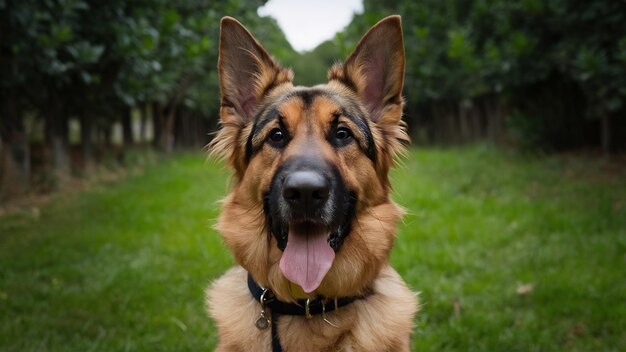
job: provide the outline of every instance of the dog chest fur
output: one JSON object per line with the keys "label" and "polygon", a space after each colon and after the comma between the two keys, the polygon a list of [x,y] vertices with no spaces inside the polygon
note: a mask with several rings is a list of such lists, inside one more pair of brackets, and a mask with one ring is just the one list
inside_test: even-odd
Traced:
{"label": "dog chest fur", "polygon": [[[362,300],[357,301],[334,312],[327,313],[327,317],[336,327],[324,322],[321,316],[315,316],[310,319],[300,316],[281,316],[278,322],[278,331],[284,352],[295,351],[310,352],[321,351],[410,351],[409,341],[413,325],[413,317],[417,310],[417,302],[415,294],[410,291],[392,267],[386,266],[381,271],[373,286],[373,294]],[[232,268],[212,284],[207,291],[206,298],[208,309],[215,321],[219,332],[219,344],[215,351],[271,351],[271,337],[268,330],[258,330],[255,326],[255,321],[259,316],[261,308],[258,302],[250,295],[246,282],[247,271],[238,266]]]}

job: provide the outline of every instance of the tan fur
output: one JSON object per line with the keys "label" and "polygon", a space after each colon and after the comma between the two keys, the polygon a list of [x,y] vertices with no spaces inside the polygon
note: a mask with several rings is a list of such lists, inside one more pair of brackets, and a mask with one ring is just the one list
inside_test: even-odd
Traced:
{"label": "tan fur", "polygon": [[[401,27],[399,17],[391,17],[382,21],[368,32],[345,63],[330,70],[328,84],[319,87],[330,95],[337,95],[354,103],[369,114],[367,121],[374,143],[376,158],[375,163],[363,153],[363,145],[366,139],[352,121],[341,114],[342,108],[337,101],[321,95],[306,103],[299,97],[287,98],[289,92],[296,92],[299,88],[292,85],[292,72],[278,65],[243,26],[229,17],[222,21],[219,68],[222,91],[221,129],[210,146],[212,154],[224,158],[234,170],[235,180],[231,191],[223,202],[223,210],[216,227],[239,265],[214,282],[207,291],[207,306],[218,327],[219,351],[271,351],[270,329],[259,331],[254,324],[260,313],[260,304],[252,298],[246,284],[246,270],[262,286],[271,288],[278,299],[290,303],[302,298],[357,296],[372,291],[372,295],[326,315],[335,327],[318,316],[309,319],[299,316],[281,316],[278,322],[278,334],[284,351],[408,351],[414,316],[417,310],[416,296],[388,264],[388,258],[395,238],[396,226],[404,211],[390,200],[388,173],[394,159],[408,140],[405,125],[401,120],[403,100],[401,95],[404,65]],[[263,198],[277,169],[285,160],[313,152],[336,167],[347,187],[357,196],[356,213],[350,233],[337,253],[331,268],[315,291],[308,294],[285,278],[278,265],[282,255],[275,238],[268,235],[263,212]],[[247,161],[245,151],[253,126],[251,106],[260,106],[272,102],[276,104],[282,122],[292,138],[284,149],[272,148],[264,143],[265,138],[279,123],[273,120],[257,132],[251,142],[259,151]],[[333,148],[325,138],[334,120],[353,129],[355,142],[340,148]],[[390,54],[380,58],[379,50]]]}

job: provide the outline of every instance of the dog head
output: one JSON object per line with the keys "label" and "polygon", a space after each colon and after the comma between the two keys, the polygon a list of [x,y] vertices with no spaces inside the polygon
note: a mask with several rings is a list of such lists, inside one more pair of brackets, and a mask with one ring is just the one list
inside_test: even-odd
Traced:
{"label": "dog head", "polygon": [[396,224],[403,211],[390,200],[388,172],[396,155],[409,140],[402,118],[403,99],[404,53],[400,16],[391,16],[382,20],[368,31],[344,63],[335,65],[328,71],[328,83],[312,87],[293,86],[293,71],[281,67],[240,23],[229,17],[222,18],[218,67],[221,87],[220,130],[210,145],[211,152],[225,159],[235,172],[232,192],[224,200],[223,211],[216,226],[238,262],[263,286],[270,287],[279,298],[286,301],[318,295],[333,297],[358,294],[367,289],[387,259],[393,242]]}

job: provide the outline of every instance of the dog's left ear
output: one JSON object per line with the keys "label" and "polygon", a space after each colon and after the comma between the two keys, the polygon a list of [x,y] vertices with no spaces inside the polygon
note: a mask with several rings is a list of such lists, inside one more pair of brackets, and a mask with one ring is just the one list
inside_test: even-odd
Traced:
{"label": "dog's left ear", "polygon": [[[402,93],[405,61],[401,19],[398,15],[385,18],[372,27],[362,38],[353,52],[348,58],[343,65],[337,65],[328,72],[328,80],[338,80],[357,92],[369,113],[372,120],[378,122],[382,119],[393,119],[397,121],[382,121],[388,123],[398,123],[401,117],[402,101]],[[399,107],[400,113],[385,114],[388,107]]]}

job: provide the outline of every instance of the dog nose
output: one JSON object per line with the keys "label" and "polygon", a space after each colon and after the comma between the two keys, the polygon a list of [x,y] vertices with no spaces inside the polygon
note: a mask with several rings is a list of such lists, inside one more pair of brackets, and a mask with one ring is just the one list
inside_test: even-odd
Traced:
{"label": "dog nose", "polygon": [[318,172],[308,171],[296,171],[289,174],[284,181],[282,194],[284,199],[289,203],[295,212],[300,213],[315,211],[325,203],[329,196],[330,186],[326,177]]}

